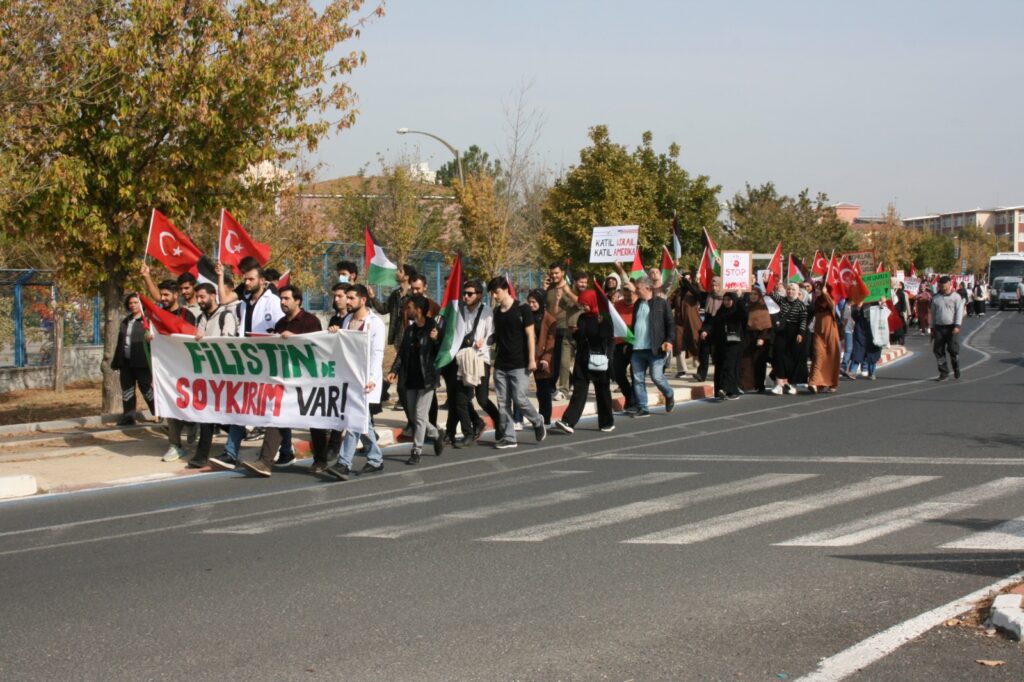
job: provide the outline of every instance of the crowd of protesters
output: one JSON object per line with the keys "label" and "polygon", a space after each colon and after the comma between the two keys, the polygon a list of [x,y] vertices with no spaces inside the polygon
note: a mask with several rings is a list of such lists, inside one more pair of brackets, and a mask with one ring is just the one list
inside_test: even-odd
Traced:
{"label": "crowd of protesters", "polygon": [[[666,377],[674,358],[676,378],[705,382],[713,366],[714,400],[726,402],[750,394],[835,393],[843,380],[874,379],[883,346],[903,343],[910,327],[932,336],[940,380],[960,374],[957,336],[965,313],[981,314],[947,277],[933,278],[911,294],[899,282],[889,300],[861,304],[833,298],[830,288],[817,282],[756,282],[745,292],[724,291],[718,276],[705,291],[690,273],[679,274],[676,282],[663,282],[659,269],[631,279],[618,264],[601,285],[585,273],[570,274],[562,262],[551,263],[543,289],[529,290],[521,304],[506,277],[463,281],[455,319],[453,360],[438,368],[438,352],[446,331],[437,303],[428,297],[428,279],[410,266],[398,267],[390,296],[378,301],[372,288],[359,283],[356,263],[341,261],[331,293],[333,310],[325,331],[354,330],[369,333],[371,356],[367,396],[373,416],[393,397],[407,424],[402,435],[412,444],[406,464],[418,464],[428,443],[435,455],[482,441],[487,425],[477,408],[494,424],[494,448],[517,448],[517,434],[529,425],[537,442],[546,439],[548,428],[572,435],[591,396],[597,404],[597,429],[614,431],[616,417],[650,417],[649,379],[667,412],[672,412],[676,396]],[[218,283],[198,282],[191,273],[156,283],[146,265],[141,270],[148,292],[165,310],[197,327],[196,336],[294,335],[324,331],[321,319],[303,309],[304,291],[292,285],[279,286],[277,272],[248,257],[239,264],[239,284],[217,263]],[[189,468],[245,469],[262,477],[296,460],[290,428],[262,428],[262,444],[256,461],[242,461],[239,450],[247,428],[230,424],[223,453],[210,456],[216,426],[168,419],[168,462],[188,457],[183,437],[196,446]],[[138,294],[129,295],[112,366],[120,371],[125,425],[135,423],[137,389],[154,412],[148,342],[151,336]],[[312,473],[345,481],[352,475],[353,456],[360,447],[367,458],[361,474],[381,472],[385,462],[373,425],[364,433],[310,429]],[[445,386],[447,422],[438,424],[438,387]],[[569,401],[560,419],[553,419],[553,401]],[[616,413],[613,388],[621,396],[624,409]],[[384,368],[386,346],[391,346],[393,360]]]}

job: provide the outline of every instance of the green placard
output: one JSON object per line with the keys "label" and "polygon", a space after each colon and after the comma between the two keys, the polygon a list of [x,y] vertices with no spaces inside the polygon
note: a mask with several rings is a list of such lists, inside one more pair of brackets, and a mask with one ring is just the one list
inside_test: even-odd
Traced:
{"label": "green placard", "polygon": [[869,293],[864,302],[866,303],[887,300],[891,297],[891,273],[887,272],[879,273],[865,274],[861,276],[862,280],[869,289]]}

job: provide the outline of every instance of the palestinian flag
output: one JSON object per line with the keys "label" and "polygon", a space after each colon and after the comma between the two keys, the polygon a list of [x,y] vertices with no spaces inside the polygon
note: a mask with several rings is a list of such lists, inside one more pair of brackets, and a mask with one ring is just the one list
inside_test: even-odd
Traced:
{"label": "palestinian flag", "polygon": [[600,284],[599,278],[595,276],[593,279],[595,285],[598,301],[598,306],[601,314],[608,316],[612,320],[613,333],[616,338],[622,338],[627,344],[633,344],[635,340],[634,334],[618,312],[610,302],[606,294]]}
{"label": "palestinian flag", "polygon": [[710,257],[713,271],[717,274],[721,274],[722,257],[720,252],[705,227],[704,230],[704,237],[705,235],[707,249]]}
{"label": "palestinian flag", "polygon": [[641,258],[640,248],[638,245],[634,258],[629,275],[630,280],[637,280],[645,275],[645,273]]}
{"label": "palestinian flag", "polygon": [[457,252],[447,283],[441,304],[440,316],[443,320],[442,336],[435,362],[435,369],[440,369],[451,363],[459,349],[461,339],[456,339],[459,313],[458,307],[459,303],[462,283],[461,262],[461,254]]}
{"label": "palestinian flag", "polygon": [[394,285],[397,266],[387,258],[383,250],[367,226],[364,230],[365,262],[364,270],[366,274],[368,284],[375,285]]}
{"label": "palestinian flag", "polygon": [[676,266],[669,253],[667,247],[663,247],[663,251],[661,267],[662,284],[666,291],[671,284]]}
{"label": "palestinian flag", "polygon": [[[801,283],[805,281],[805,278],[795,262],[792,255],[790,255],[788,265],[787,281],[794,283]],[[767,293],[771,293],[771,289],[770,291]]]}
{"label": "palestinian flag", "polygon": [[678,216],[674,214],[673,218],[672,235],[672,247],[675,261],[677,262],[681,259],[682,253]]}
{"label": "palestinian flag", "polygon": [[767,288],[768,292],[774,291],[775,286],[782,280],[782,254],[781,243],[780,241],[768,265],[769,277]]}
{"label": "palestinian flag", "polygon": [[705,246],[698,269],[698,278],[701,289],[705,292],[711,291],[712,287],[712,280],[714,276],[714,272],[708,248]]}

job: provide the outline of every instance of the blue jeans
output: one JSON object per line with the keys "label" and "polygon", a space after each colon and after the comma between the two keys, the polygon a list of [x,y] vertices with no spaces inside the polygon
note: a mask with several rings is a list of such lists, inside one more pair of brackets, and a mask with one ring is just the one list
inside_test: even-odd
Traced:
{"label": "blue jeans", "polygon": [[853,346],[853,330],[845,331],[844,342],[844,347],[843,358],[841,364],[841,369],[849,371],[851,363]]}
{"label": "blue jeans", "polygon": [[633,385],[637,408],[646,410],[648,406],[648,398],[645,374],[649,368],[652,381],[665,398],[674,398],[674,392],[664,375],[664,368],[669,355],[665,354],[657,359],[649,348],[640,350],[634,349],[630,358],[630,362],[633,373]]}
{"label": "blue jeans", "polygon": [[287,455],[294,454],[292,442],[292,429],[288,428],[280,428],[281,436],[281,442],[279,452],[282,455]]}
{"label": "blue jeans", "polygon": [[516,442],[516,433],[511,423],[512,419],[512,407],[517,407],[534,428],[543,425],[543,419],[527,398],[528,375],[525,369],[503,370],[494,368],[494,380],[499,416],[498,430],[502,433],[502,441]]}
{"label": "blue jeans", "polygon": [[366,455],[368,463],[378,466],[383,464],[383,453],[377,441],[372,425],[367,434],[360,434],[355,432],[350,429],[346,431],[342,440],[339,458],[339,463],[351,469],[352,462],[358,443],[361,437],[367,445],[367,451]]}
{"label": "blue jeans", "polygon": [[245,425],[230,425],[226,444],[225,445],[225,454],[239,461],[239,452],[240,446],[245,434]]}

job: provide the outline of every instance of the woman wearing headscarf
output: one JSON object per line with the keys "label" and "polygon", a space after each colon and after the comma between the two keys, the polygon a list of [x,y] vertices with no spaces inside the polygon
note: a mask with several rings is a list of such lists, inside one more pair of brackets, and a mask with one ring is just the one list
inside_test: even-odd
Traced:
{"label": "woman wearing headscarf", "polygon": [[[722,306],[724,290],[722,278],[715,275],[712,279],[712,290],[706,293],[703,299],[704,307],[704,315],[703,326],[706,326]],[[701,340],[698,351],[699,362],[695,377],[696,380],[702,382],[706,381],[711,353],[711,346],[707,340]]]}
{"label": "woman wearing headscarf", "polygon": [[694,282],[691,273],[684,273],[680,278],[678,287],[672,295],[671,303],[676,324],[676,343],[674,347],[676,354],[676,378],[683,378],[686,374],[686,364],[684,353],[692,360],[696,361],[699,351],[700,333],[702,324],[700,317],[700,304],[701,292]]}
{"label": "woman wearing headscarf", "polygon": [[800,298],[800,286],[792,281],[786,287],[785,296],[775,300],[780,309],[776,316],[776,326],[773,340],[772,363],[776,384],[771,392],[776,395],[789,394],[796,394],[795,381],[801,371],[806,375],[806,354],[804,342],[808,329],[808,318],[807,307]]}
{"label": "woman wearing headscarf", "polygon": [[813,357],[808,384],[808,391],[812,393],[825,392],[834,393],[838,387],[841,359],[839,327],[835,312],[835,303],[829,291],[829,287],[822,287],[813,303],[814,312]]}
{"label": "woman wearing headscarf", "polygon": [[601,431],[608,432],[614,430],[614,420],[610,386],[610,361],[612,353],[613,333],[611,321],[607,316],[599,315],[597,292],[591,288],[580,293],[576,304],[582,309],[574,335],[577,347],[571,380],[572,388],[570,402],[562,418],[554,422],[554,428],[566,433],[572,434],[581,416],[589,394],[589,385],[593,384],[598,412],[598,425]]}
{"label": "woman wearing headscarf", "polygon": [[538,410],[544,421],[545,426],[549,426],[552,413],[552,396],[554,389],[553,359],[557,322],[555,315],[545,310],[545,293],[538,289],[530,291],[527,297],[527,303],[533,318],[533,327],[536,338],[535,348],[537,368],[534,373]]}
{"label": "woman wearing headscarf", "polygon": [[738,303],[734,292],[726,292],[723,296],[721,306],[713,318],[706,320],[702,333],[702,338],[706,339],[711,347],[715,367],[714,378],[715,395],[720,400],[739,398],[739,367],[746,325],[746,313]]}
{"label": "woman wearing headscarf", "polygon": [[765,380],[773,330],[773,323],[761,290],[755,287],[747,295],[747,320],[740,363],[740,388],[745,392],[757,391],[763,393],[765,389]]}
{"label": "woman wearing headscarf", "polygon": [[148,322],[144,316],[141,302],[137,293],[130,293],[125,299],[124,304],[127,314],[122,320],[112,361],[111,368],[119,371],[119,377],[122,394],[123,417],[116,423],[121,426],[136,424],[136,385],[142,394],[151,413],[155,413],[151,370],[147,343],[152,337],[148,329]]}
{"label": "woman wearing headscarf", "polygon": [[872,330],[870,311],[871,306],[855,306],[852,311],[852,315],[854,322],[853,351],[850,371],[855,376],[861,370],[861,376],[874,380],[876,376],[876,366],[881,356],[881,348],[874,343],[874,336]]}
{"label": "woman wearing headscarf", "polygon": [[893,294],[894,299],[892,308],[895,314],[893,319],[890,324],[892,337],[894,342],[899,345],[905,345],[905,337],[907,329],[909,325],[910,307],[904,284],[903,282],[898,282]]}
{"label": "woman wearing headscarf", "polygon": [[917,317],[921,334],[929,334],[931,326],[931,313],[932,295],[927,285],[923,284],[919,289],[916,299]]}

